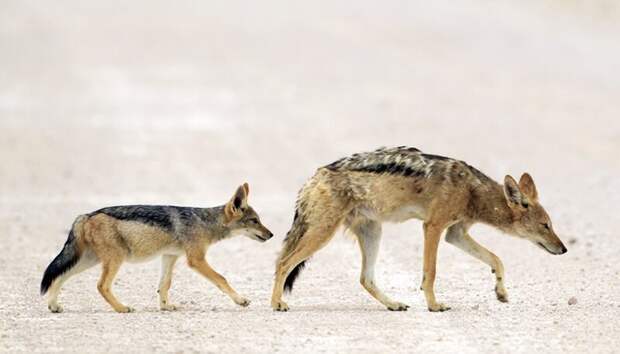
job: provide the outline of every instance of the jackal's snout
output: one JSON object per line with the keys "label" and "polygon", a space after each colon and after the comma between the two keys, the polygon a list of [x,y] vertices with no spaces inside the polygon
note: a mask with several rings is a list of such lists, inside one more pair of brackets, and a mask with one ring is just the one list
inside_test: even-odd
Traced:
{"label": "jackal's snout", "polygon": [[563,254],[567,253],[567,249],[562,243],[561,248],[561,250],[559,254]]}
{"label": "jackal's snout", "polygon": [[550,240],[544,240],[543,242],[539,241],[536,242],[537,245],[553,255],[561,255],[566,253],[567,249],[561,240],[555,235],[554,234],[554,239]]}
{"label": "jackal's snout", "polygon": [[266,231],[268,232],[261,237],[261,241],[264,242],[270,239],[274,236],[272,232],[268,230]]}
{"label": "jackal's snout", "polygon": [[251,236],[258,241],[263,242],[265,242],[273,237],[273,233],[263,225],[259,223],[253,227],[249,228],[248,227],[247,233]]}

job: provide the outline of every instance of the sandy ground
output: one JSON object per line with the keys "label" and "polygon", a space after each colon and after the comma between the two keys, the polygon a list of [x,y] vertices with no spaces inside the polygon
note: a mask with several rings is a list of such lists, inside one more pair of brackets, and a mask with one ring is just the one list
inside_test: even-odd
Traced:
{"label": "sandy ground", "polygon": [[[620,348],[620,237],[620,179],[620,9],[615,1],[463,1],[457,7],[453,1],[257,2],[102,2],[62,1],[46,2],[1,0],[0,11],[0,239],[4,256],[0,258],[0,352],[407,352],[446,353],[614,352]],[[358,285],[360,257],[356,244],[341,235],[314,257],[288,300],[290,313],[273,313],[269,305],[275,257],[292,218],[295,193],[316,167],[356,151],[401,144],[466,160],[495,178],[529,171],[537,181],[541,197],[570,252],[562,257],[550,256],[527,242],[507,237],[488,227],[476,226],[472,233],[504,260],[510,304],[495,301],[492,276],[485,266],[442,241],[436,295],[454,308],[447,313],[428,313],[418,286],[421,279],[422,234],[420,221],[386,226],[378,269],[378,282],[389,295],[412,306],[408,313],[387,312]],[[218,244],[209,255],[212,264],[244,295],[254,300],[248,309],[240,308],[181,262],[177,267],[170,298],[183,308],[174,314],[157,311],[158,261],[124,267],[114,285],[119,299],[137,309],[136,314],[114,314],[96,291],[97,267],[69,281],[61,294],[65,314],[51,314],[37,291],[43,270],[60,249],[74,216],[111,204],[147,203],[207,206],[222,204],[242,181],[251,182],[251,202],[277,237],[263,245],[242,237]],[[579,303],[569,307],[568,298],[576,297]]]}

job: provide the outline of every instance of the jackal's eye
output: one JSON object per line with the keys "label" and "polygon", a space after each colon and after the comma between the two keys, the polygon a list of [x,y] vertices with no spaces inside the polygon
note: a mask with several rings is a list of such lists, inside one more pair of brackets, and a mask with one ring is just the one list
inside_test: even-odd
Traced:
{"label": "jackal's eye", "polygon": [[541,223],[541,224],[546,230],[550,230],[550,225],[547,223]]}
{"label": "jackal's eye", "polygon": [[250,222],[253,224],[257,224],[259,223],[258,219],[254,218],[249,220],[251,221]]}

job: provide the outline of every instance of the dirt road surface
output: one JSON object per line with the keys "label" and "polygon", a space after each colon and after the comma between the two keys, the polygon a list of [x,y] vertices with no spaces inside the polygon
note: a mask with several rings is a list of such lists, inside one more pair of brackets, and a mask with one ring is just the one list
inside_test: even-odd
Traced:
{"label": "dirt road surface", "polygon": [[[616,1],[454,1],[244,2],[57,1],[45,2],[4,0],[0,4],[0,271],[0,352],[296,352],[553,353],[614,352],[620,348],[620,212],[620,9]],[[269,305],[275,258],[292,218],[295,193],[317,167],[354,152],[383,146],[412,145],[429,152],[463,159],[497,179],[529,171],[536,180],[542,199],[569,251],[565,256],[551,256],[530,244],[479,225],[471,233],[504,260],[510,304],[499,303],[493,294],[494,279],[487,267],[442,241],[440,248],[436,290],[438,298],[453,307],[448,313],[429,313],[418,287],[421,279],[422,231],[420,221],[385,226],[376,278],[387,294],[412,306],[408,312],[388,312],[359,286],[360,255],[356,243],[341,235],[313,258],[287,301],[292,311],[274,314]],[[74,216],[108,205],[142,203],[211,206],[225,202],[239,183],[250,182],[250,201],[277,236],[265,245],[241,237],[217,245],[209,252],[210,261],[240,293],[252,299],[250,308],[240,308],[180,261],[176,269],[170,298],[183,308],[175,313],[160,313],[157,304],[158,261],[123,267],[113,287],[119,299],[137,309],[136,314],[114,314],[96,291],[98,267],[68,281],[60,298],[66,312],[51,315],[37,291],[43,270],[63,245]]]}

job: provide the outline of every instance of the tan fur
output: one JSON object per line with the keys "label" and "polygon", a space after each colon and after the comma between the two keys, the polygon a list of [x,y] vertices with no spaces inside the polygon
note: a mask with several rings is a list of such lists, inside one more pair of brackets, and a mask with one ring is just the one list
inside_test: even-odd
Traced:
{"label": "tan fur", "polygon": [[[160,310],[176,310],[178,307],[169,303],[168,294],[171,284],[174,265],[180,256],[186,256],[188,265],[193,269],[205,277],[231,298],[235,303],[245,307],[251,302],[237,293],[228,283],[224,277],[211,268],[205,258],[208,248],[216,242],[237,233],[251,233],[253,238],[263,241],[271,237],[272,233],[258,221],[258,217],[247,203],[249,188],[246,183],[238,188],[232,199],[222,209],[212,208],[216,210],[221,210],[220,214],[212,211],[213,220],[209,222],[192,222],[181,231],[170,231],[138,221],[121,220],[103,213],[97,213],[87,216],[81,216],[74,226],[79,261],[78,265],[56,279],[50,289],[49,307],[52,312],[61,312],[62,308],[57,304],[57,298],[60,287],[67,278],[101,262],[103,271],[96,287],[104,299],[111,305],[114,310],[121,313],[132,312],[133,309],[121,303],[112,292],[113,281],[123,262],[143,262],[158,256],[162,256],[162,272],[158,291],[160,298]],[[235,198],[241,198],[241,208],[234,205]],[[243,217],[252,217],[251,221],[243,222]]]}
{"label": "tan fur", "polygon": [[[325,167],[319,169],[301,191],[297,205],[298,214],[276,264],[276,277],[272,297],[272,306],[275,310],[286,311],[289,307],[282,300],[284,282],[293,269],[327,244],[338,227],[343,224],[357,236],[362,250],[362,267],[361,284],[371,295],[391,310],[406,310],[408,306],[390,299],[375,286],[373,269],[381,233],[381,222],[401,222],[414,218],[423,220],[424,238],[423,288],[429,311],[443,311],[450,308],[435,299],[434,288],[438,244],[445,230],[447,241],[490,266],[496,275],[496,297],[503,302],[507,302],[507,293],[504,286],[504,266],[498,257],[474,241],[467,232],[471,225],[477,222],[489,224],[505,232],[537,242],[550,252],[559,253],[566,251],[563,244],[552,230],[540,231],[542,223],[550,224],[549,217],[538,202],[538,196],[533,180],[529,174],[524,174],[518,185],[511,177],[506,176],[506,185],[516,188],[509,197],[503,186],[496,183],[461,161],[444,158],[432,160],[432,154],[424,161],[416,149],[408,149],[402,156],[392,157],[390,161],[399,161],[412,156],[406,163],[426,168],[425,173],[418,176],[407,176],[396,173],[372,173]],[[365,166],[358,162],[346,166]],[[381,153],[395,150],[377,150]]]}

